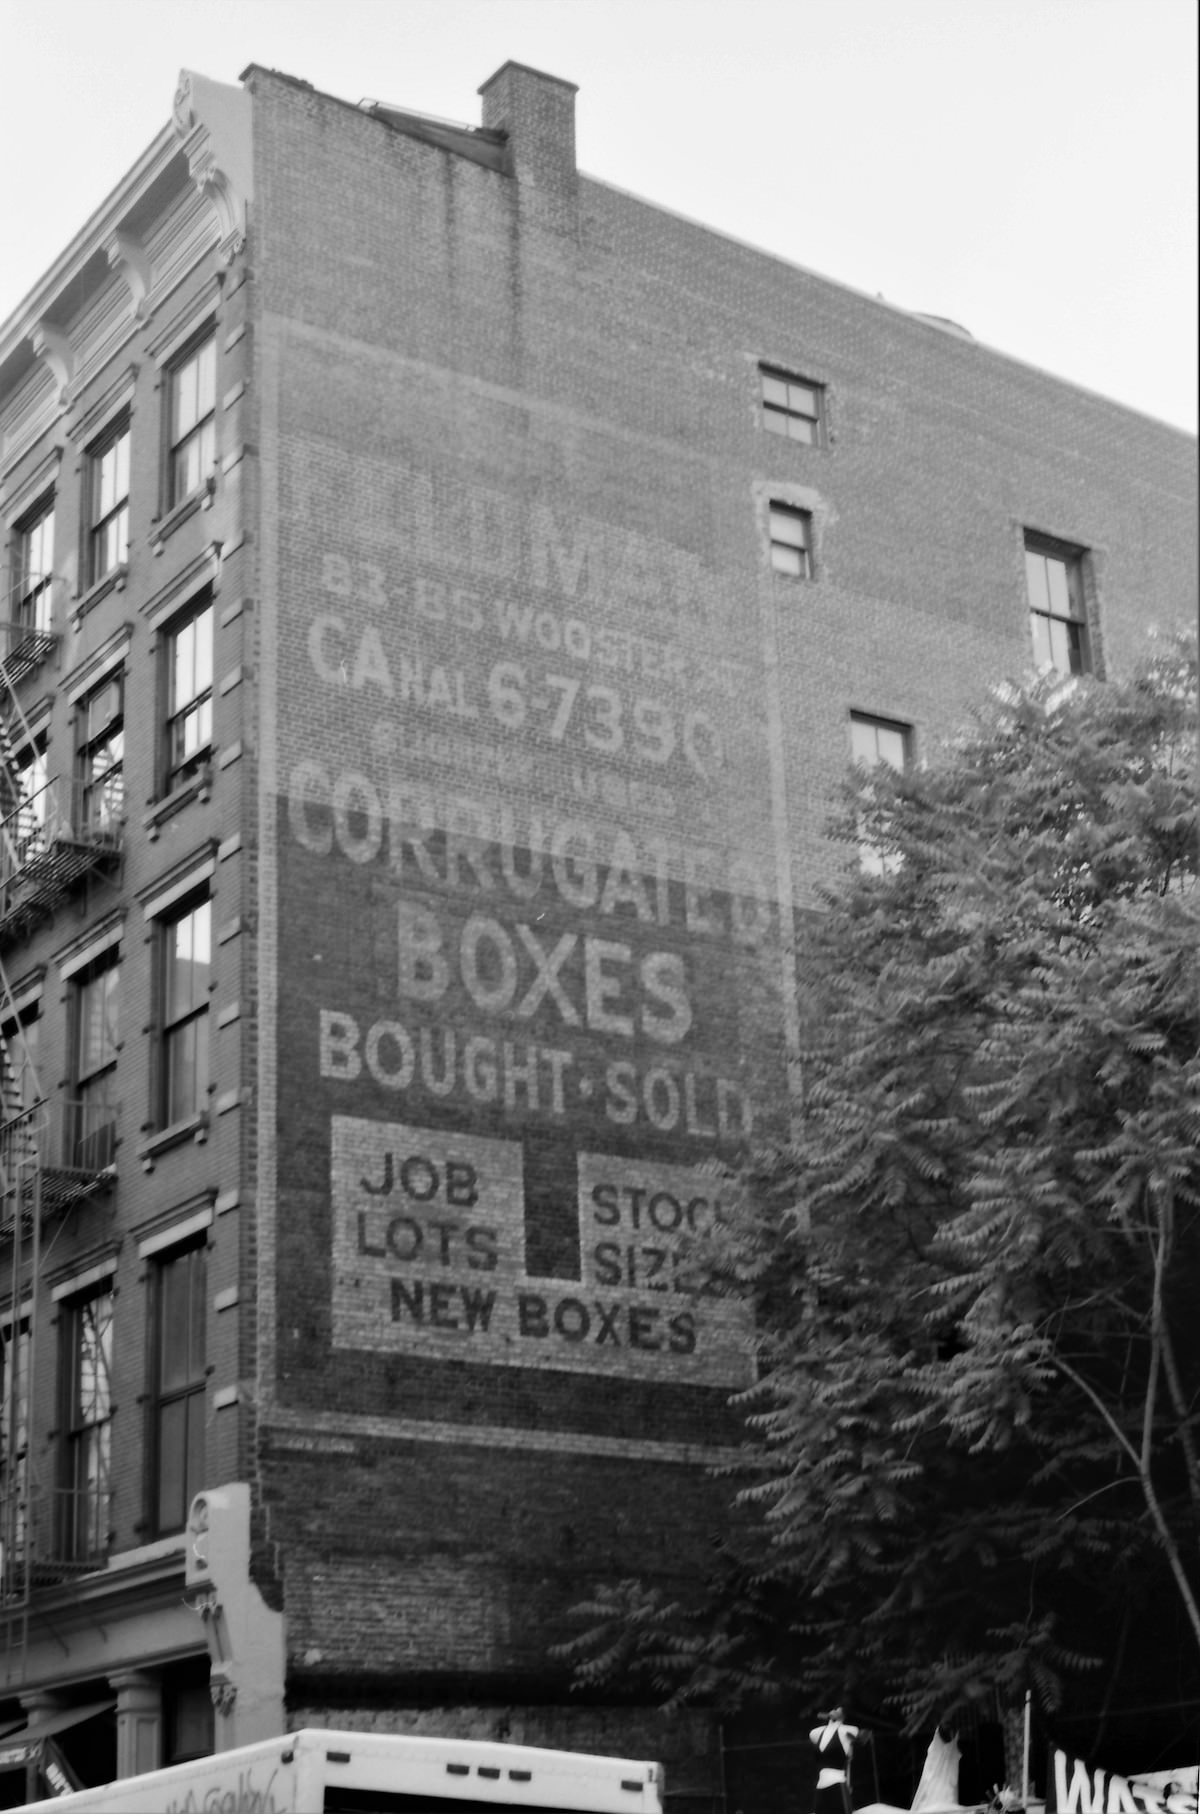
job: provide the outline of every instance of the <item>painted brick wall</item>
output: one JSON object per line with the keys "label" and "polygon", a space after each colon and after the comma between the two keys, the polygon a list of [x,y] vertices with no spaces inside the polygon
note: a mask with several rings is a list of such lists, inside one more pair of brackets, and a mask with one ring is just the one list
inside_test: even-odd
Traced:
{"label": "painted brick wall", "polygon": [[[843,860],[822,835],[855,710],[906,721],[927,748],[986,682],[1024,670],[1030,656],[1022,535],[1036,529],[1090,550],[1097,647],[1112,673],[1130,663],[1149,625],[1183,620],[1191,606],[1192,443],[930,324],[730,242],[564,169],[563,89],[542,115],[535,158],[513,145],[518,181],[280,78],[256,71],[255,337],[262,476],[259,1339],[260,1483],[287,1611],[293,1707],[471,1707],[565,1700],[562,1670],[547,1656],[571,1602],[594,1578],[646,1572],[676,1586],[705,1566],[721,1500],[700,1466],[737,1437],[728,1392],[747,1378],[735,1313],[695,1294],[680,1245],[722,1191],[720,1165],[745,1137],[783,1130],[794,991],[786,932]],[[828,439],[810,448],[763,431],[760,363],[825,386]],[[765,520],[772,499],[812,513],[816,574],[796,582],[771,571]]]}

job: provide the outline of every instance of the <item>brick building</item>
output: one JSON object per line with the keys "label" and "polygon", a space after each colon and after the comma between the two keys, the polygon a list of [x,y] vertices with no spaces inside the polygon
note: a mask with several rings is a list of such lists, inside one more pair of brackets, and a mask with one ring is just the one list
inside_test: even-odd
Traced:
{"label": "brick building", "polygon": [[713,1807],[722,1775],[715,1727],[573,1699],[549,1650],[590,1582],[636,1572],[685,1585],[719,1527],[721,1498],[704,1469],[738,1437],[728,1395],[747,1375],[737,1315],[692,1295],[677,1252],[720,1188],[716,1161],[784,1123],[796,1008],[785,929],[847,857],[822,835],[830,795],[851,754],[912,760],[987,682],[1041,661],[1119,674],[1146,637],[1195,609],[1193,441],[979,345],[962,328],[865,297],[577,173],[571,85],[510,62],[484,85],[480,129],[338,99],[254,66],[236,89],[184,74],[170,123],[0,331],[0,524],[5,560],[0,1026],[4,1041],[2,1332],[0,1806],[50,1756],[91,1781],[310,1723],[446,1730],[666,1757],[674,1789]]}

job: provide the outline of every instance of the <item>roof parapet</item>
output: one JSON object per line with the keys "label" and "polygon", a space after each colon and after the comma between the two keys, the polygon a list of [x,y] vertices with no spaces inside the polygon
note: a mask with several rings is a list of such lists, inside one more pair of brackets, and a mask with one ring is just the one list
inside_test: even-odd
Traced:
{"label": "roof parapet", "polygon": [[371,99],[363,99],[358,104],[358,109],[396,131],[496,170],[510,171],[507,135],[503,132],[469,126]]}

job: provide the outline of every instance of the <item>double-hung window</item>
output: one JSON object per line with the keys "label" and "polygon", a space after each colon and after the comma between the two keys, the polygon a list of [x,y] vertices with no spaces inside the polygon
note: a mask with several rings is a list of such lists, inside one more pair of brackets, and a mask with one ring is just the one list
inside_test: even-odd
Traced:
{"label": "double-hung window", "polygon": [[760,367],[764,427],[770,432],[811,445],[818,445],[823,441],[824,395],[822,387],[780,371]]}
{"label": "double-hung window", "polygon": [[213,724],[213,607],[210,600],[173,624],[165,639],[167,679],[166,768],[166,789],[168,793],[190,779],[206,762],[211,752]]}
{"label": "double-hung window", "polygon": [[89,537],[89,583],[97,584],[124,565],[128,557],[129,532],[130,448],[130,427],[127,419],[123,419],[89,451],[88,462],[89,504],[88,515]]}
{"label": "double-hung window", "polygon": [[212,935],[212,904],[208,898],[193,898],[183,909],[162,920],[159,934],[162,958],[161,987],[161,1126],[170,1127],[202,1115],[208,1104],[209,1068],[209,1015]]}
{"label": "double-hung window", "polygon": [[782,503],[772,502],[769,506],[769,532],[771,565],[776,572],[792,578],[811,579],[813,575],[812,534],[812,521],[810,512]]}
{"label": "double-hung window", "polygon": [[203,1243],[163,1256],[154,1269],[155,1374],[154,1379],[154,1520],[158,1535],[184,1528],[191,1499],[205,1484],[206,1291],[207,1253]]}
{"label": "double-hung window", "polygon": [[203,488],[213,470],[215,459],[216,338],[212,331],[183,354],[169,371],[169,461],[168,508],[172,508]]}
{"label": "double-hung window", "polygon": [[15,589],[8,615],[23,632],[47,635],[52,627],[55,502],[51,499],[42,503],[19,527],[17,533],[17,568]]}
{"label": "double-hung window", "polygon": [[[906,770],[911,759],[912,727],[908,724],[852,711],[850,720],[852,758],[856,764],[870,770],[882,763],[899,771]],[[868,837],[865,824],[860,824],[859,849],[860,866],[866,874],[881,875],[893,873],[899,866],[899,857],[883,850]]]}
{"label": "double-hung window", "polygon": [[123,673],[118,670],[85,696],[79,705],[77,731],[77,764],[79,780],[79,830],[92,833],[112,832],[120,824],[123,807]]}
{"label": "double-hung window", "polygon": [[113,1294],[110,1284],[69,1304],[65,1323],[67,1408],[63,1552],[69,1560],[97,1560],[107,1549],[111,1497],[110,1478],[111,1461]]}
{"label": "double-hung window", "polygon": [[1065,675],[1076,675],[1092,671],[1083,578],[1083,558],[1082,551],[1028,534],[1025,539],[1026,576],[1035,666],[1041,669],[1051,668]]}
{"label": "double-hung window", "polygon": [[73,1096],[67,1160],[74,1169],[97,1173],[112,1164],[115,1152],[117,1109],[115,1097],[115,1076],[119,1046],[120,980],[118,953],[115,947],[83,972],[75,982]]}

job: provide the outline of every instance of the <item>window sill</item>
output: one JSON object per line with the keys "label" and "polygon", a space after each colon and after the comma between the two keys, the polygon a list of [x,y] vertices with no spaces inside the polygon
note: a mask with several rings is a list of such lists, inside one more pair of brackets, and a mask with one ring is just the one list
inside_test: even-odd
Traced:
{"label": "window sill", "polygon": [[97,581],[74,602],[72,613],[73,622],[77,626],[93,607],[111,592],[124,590],[128,577],[128,563],[123,563]]}
{"label": "window sill", "polygon": [[211,796],[214,773],[213,763],[209,761],[187,781],[179,785],[163,798],[151,804],[142,821],[151,843],[158,838],[160,825],[195,800],[206,802]]}
{"label": "window sill", "polygon": [[210,509],[214,501],[216,484],[215,477],[210,475],[201,488],[177,504],[154,524],[150,538],[152,551],[157,556],[164,551],[166,543],[181,526],[199,511]]}
{"label": "window sill", "polygon": [[156,1160],[165,1152],[188,1142],[201,1145],[207,1142],[209,1130],[209,1115],[207,1110],[170,1125],[154,1134],[137,1147],[136,1154],[144,1172],[153,1171]]}
{"label": "window sill", "polygon": [[111,1554],[104,1565],[110,1571],[130,1570],[158,1561],[184,1556],[186,1549],[185,1531],[181,1531],[177,1534],[151,1540],[132,1548]]}

